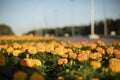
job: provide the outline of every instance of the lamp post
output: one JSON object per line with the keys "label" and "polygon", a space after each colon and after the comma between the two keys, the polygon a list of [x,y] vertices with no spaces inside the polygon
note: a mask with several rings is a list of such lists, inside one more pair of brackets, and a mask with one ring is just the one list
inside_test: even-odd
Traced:
{"label": "lamp post", "polygon": [[95,34],[94,27],[95,29],[94,24],[94,0],[91,0],[91,33],[89,37],[91,39],[99,39],[99,36]]}

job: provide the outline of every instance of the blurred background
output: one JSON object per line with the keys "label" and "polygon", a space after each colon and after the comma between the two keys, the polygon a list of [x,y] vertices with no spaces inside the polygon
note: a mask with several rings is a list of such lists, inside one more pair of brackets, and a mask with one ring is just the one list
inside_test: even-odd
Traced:
{"label": "blurred background", "polygon": [[89,35],[93,35],[96,34],[101,38],[114,38],[120,40],[120,0],[0,0],[0,35],[24,35],[28,34],[44,36],[70,37],[74,37],[74,41],[75,39],[74,35],[81,38],[81,36],[85,37],[89,37]]}

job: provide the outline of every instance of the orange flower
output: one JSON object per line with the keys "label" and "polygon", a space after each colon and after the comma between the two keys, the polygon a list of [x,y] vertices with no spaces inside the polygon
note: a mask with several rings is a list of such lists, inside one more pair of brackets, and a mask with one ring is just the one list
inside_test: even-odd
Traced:
{"label": "orange flower", "polygon": [[97,51],[102,54],[105,54],[105,50],[103,48],[99,47],[95,49],[97,50]]}
{"label": "orange flower", "polygon": [[5,59],[4,55],[0,55],[0,66],[5,66],[6,64],[6,57]]}
{"label": "orange flower", "polygon": [[21,54],[21,50],[14,50],[12,54],[14,55],[12,56],[19,56]]}
{"label": "orange flower", "polygon": [[8,45],[6,44],[2,45],[0,45],[0,50],[3,49],[7,49]]}
{"label": "orange flower", "polygon": [[40,60],[36,59],[33,59],[25,58],[21,60],[20,63],[21,66],[30,67],[31,68],[35,66],[41,66],[41,64],[42,64]]}
{"label": "orange flower", "polygon": [[66,52],[69,53],[73,52],[73,50],[68,48],[67,50],[66,48]]}
{"label": "orange flower", "polygon": [[75,42],[71,44],[73,45],[73,46],[77,48],[81,48],[83,46],[79,43]]}
{"label": "orange flower", "polygon": [[25,43],[20,45],[23,47],[21,48],[21,52],[25,52],[28,48],[28,45]]}
{"label": "orange flower", "polygon": [[108,55],[112,55],[114,50],[114,47],[110,47],[106,49],[106,51]]}
{"label": "orange flower", "polygon": [[101,67],[101,63],[98,61],[91,61],[90,64],[92,67],[96,69]]}
{"label": "orange flower", "polygon": [[53,54],[58,54],[58,52],[55,48],[55,50],[53,50],[52,49],[51,54],[55,55]]}
{"label": "orange flower", "polygon": [[29,47],[28,50],[29,54],[36,54],[37,52],[36,47]]}
{"label": "orange flower", "polygon": [[76,53],[69,53],[69,58],[72,59],[76,59],[77,55]]}
{"label": "orange flower", "polygon": [[21,45],[17,43],[14,43],[12,44],[14,49],[23,47]]}
{"label": "orange flower", "polygon": [[60,58],[62,59],[58,59],[58,64],[60,65],[69,63],[67,62],[69,61],[65,58]]}
{"label": "orange flower", "polygon": [[77,57],[78,60],[80,61],[84,61],[89,60],[89,57],[90,51],[80,51]]}
{"label": "orange flower", "polygon": [[120,59],[115,58],[111,58],[109,62],[109,68],[111,71],[120,73]]}
{"label": "orange flower", "polygon": [[68,53],[67,55],[66,53],[61,56],[64,58],[68,58]]}
{"label": "orange flower", "polygon": [[22,71],[18,71],[14,73],[13,76],[13,80],[26,80],[27,78],[27,73],[26,73]]}
{"label": "orange flower", "polygon": [[92,59],[96,60],[100,60],[101,62],[102,58],[102,54],[101,54],[97,52],[93,53],[91,53],[89,57]]}
{"label": "orange flower", "polygon": [[116,58],[120,58],[120,50],[116,49],[115,48],[114,53],[116,57]]}
{"label": "orange flower", "polygon": [[98,46],[106,46],[106,44],[102,41],[98,40],[97,42]]}
{"label": "orange flower", "polygon": [[84,47],[88,46],[88,41],[85,41],[81,42],[81,45]]}
{"label": "orange flower", "polygon": [[96,43],[90,43],[88,44],[90,48],[91,49],[93,49],[91,50],[96,49],[97,45]]}
{"label": "orange flower", "polygon": [[67,42],[63,41],[60,41],[60,45],[64,46],[68,43]]}

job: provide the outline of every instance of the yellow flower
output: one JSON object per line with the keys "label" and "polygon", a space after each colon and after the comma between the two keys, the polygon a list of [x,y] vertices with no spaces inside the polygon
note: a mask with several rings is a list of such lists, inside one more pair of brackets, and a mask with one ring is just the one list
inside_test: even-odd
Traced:
{"label": "yellow flower", "polygon": [[6,50],[9,56],[12,52],[13,50],[13,48],[12,47],[8,47]]}
{"label": "yellow flower", "polygon": [[36,46],[38,52],[45,52],[45,45],[41,43],[38,43]]}
{"label": "yellow flower", "polygon": [[21,50],[14,50],[12,54],[14,55],[12,56],[19,56],[21,54]]}
{"label": "yellow flower", "polygon": [[6,64],[6,60],[4,56],[2,55],[0,55],[0,67],[3,66],[7,65]]}
{"label": "yellow flower", "polygon": [[35,66],[41,66],[41,64],[42,64],[40,60],[36,59],[33,59],[33,62]]}
{"label": "yellow flower", "polygon": [[55,48],[55,50],[52,50],[51,53],[53,54],[57,54],[61,56],[65,54],[66,53],[66,49],[62,46],[58,46],[60,47]]}
{"label": "yellow flower", "polygon": [[36,47],[29,47],[28,50],[29,54],[36,54],[37,52],[37,51]]}
{"label": "yellow flower", "polygon": [[90,64],[92,67],[96,69],[101,67],[102,66],[100,62],[98,61],[91,61]]}
{"label": "yellow flower", "polygon": [[35,66],[41,66],[41,64],[42,64],[40,60],[36,59],[33,59],[25,58],[21,60],[20,63],[21,66],[30,67],[31,68]]}
{"label": "yellow flower", "polygon": [[30,77],[30,80],[45,80],[43,75],[37,73],[33,73]]}
{"label": "yellow flower", "polygon": [[113,72],[117,72],[120,73],[120,59],[115,58],[111,58],[109,62],[109,69],[113,71]]}
{"label": "yellow flower", "polygon": [[14,73],[13,76],[13,80],[26,80],[27,78],[27,73],[26,73],[22,71],[18,71]]}

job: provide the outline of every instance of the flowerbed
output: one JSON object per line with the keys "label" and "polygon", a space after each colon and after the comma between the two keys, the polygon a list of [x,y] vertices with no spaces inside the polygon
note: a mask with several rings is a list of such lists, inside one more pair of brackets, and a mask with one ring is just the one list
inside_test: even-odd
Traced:
{"label": "flowerbed", "polygon": [[19,41],[18,37],[17,40],[12,38],[8,40],[0,38],[0,80],[119,80],[120,78],[120,42],[114,42],[109,44],[105,44],[103,41],[89,42],[84,41],[82,42],[71,42],[57,41],[53,38],[49,38],[45,39],[46,38],[42,37],[42,42],[39,38],[38,40],[30,38],[32,40],[30,41],[26,40],[23,38]]}

